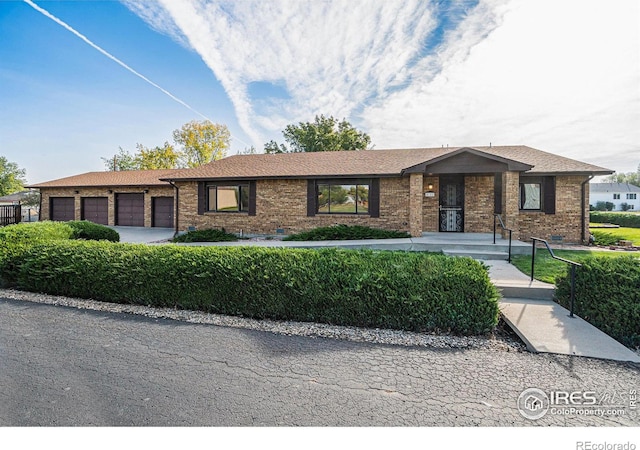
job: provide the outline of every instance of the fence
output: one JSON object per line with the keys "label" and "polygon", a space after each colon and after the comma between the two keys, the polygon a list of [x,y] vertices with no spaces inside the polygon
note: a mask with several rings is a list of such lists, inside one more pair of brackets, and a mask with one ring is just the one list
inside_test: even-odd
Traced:
{"label": "fence", "polygon": [[19,223],[21,219],[22,214],[20,205],[2,205],[0,208],[0,226],[4,226],[12,224]]}

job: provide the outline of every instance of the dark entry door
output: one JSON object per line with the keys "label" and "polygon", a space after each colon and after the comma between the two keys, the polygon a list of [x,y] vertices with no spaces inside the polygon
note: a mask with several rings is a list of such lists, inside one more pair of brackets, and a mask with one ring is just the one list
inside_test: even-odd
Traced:
{"label": "dark entry door", "polygon": [[98,197],[94,198],[90,197],[86,197],[82,199],[82,219],[90,221],[99,224],[108,225],[108,198],[104,197]]}
{"label": "dark entry door", "polygon": [[464,232],[464,176],[457,176],[444,176],[440,178],[439,197],[439,232]]}
{"label": "dark entry door", "polygon": [[156,227],[173,228],[174,222],[173,224],[174,206],[173,197],[155,197],[152,199],[153,219],[152,227]]}
{"label": "dark entry door", "polygon": [[72,197],[50,197],[50,219],[53,221],[71,221],[75,220],[75,199]]}
{"label": "dark entry door", "polygon": [[144,194],[128,194],[117,194],[116,199],[116,208],[117,215],[116,220],[116,224],[122,226],[137,226],[141,227],[144,226]]}

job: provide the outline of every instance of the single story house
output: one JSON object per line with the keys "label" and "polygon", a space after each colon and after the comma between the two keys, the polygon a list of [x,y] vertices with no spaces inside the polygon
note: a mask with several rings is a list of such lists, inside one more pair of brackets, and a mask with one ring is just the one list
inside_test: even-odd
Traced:
{"label": "single story house", "polygon": [[624,211],[623,205],[626,204],[629,211],[636,211],[640,210],[640,187],[626,183],[590,183],[590,205],[595,207],[598,202],[608,202],[614,204],[613,211]]}
{"label": "single story house", "polygon": [[[485,233],[493,231],[494,213],[500,214],[506,226],[513,229],[514,239],[526,239],[532,236],[569,242],[585,242],[588,238],[589,181],[593,176],[611,174],[611,170],[523,146],[491,146],[481,147],[434,148],[279,154],[234,155],[193,169],[154,171],[94,172],[33,185],[42,192],[42,217],[54,220],[87,219],[111,225],[169,226],[169,217],[176,231],[210,228],[224,228],[230,232],[250,234],[286,234],[334,224],[357,224],[386,229],[409,231],[414,237],[426,232],[456,232]],[[172,215],[161,219],[158,212],[172,203]]]}

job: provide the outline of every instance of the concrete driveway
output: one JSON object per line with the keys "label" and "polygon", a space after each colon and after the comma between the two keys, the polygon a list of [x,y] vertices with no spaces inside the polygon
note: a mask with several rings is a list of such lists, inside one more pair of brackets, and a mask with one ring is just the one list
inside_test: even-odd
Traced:
{"label": "concrete driveway", "polygon": [[174,232],[174,228],[162,228],[140,227],[112,226],[108,228],[111,228],[117,231],[120,235],[120,242],[129,243],[153,243],[165,241],[173,238]]}

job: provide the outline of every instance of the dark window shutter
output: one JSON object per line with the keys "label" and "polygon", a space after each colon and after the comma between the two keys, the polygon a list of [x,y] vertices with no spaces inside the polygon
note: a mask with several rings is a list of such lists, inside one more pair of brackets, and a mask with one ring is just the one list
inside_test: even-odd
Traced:
{"label": "dark window shutter", "polygon": [[205,213],[206,209],[206,187],[204,182],[199,182],[198,185],[198,213],[199,215],[203,215]]}
{"label": "dark window shutter", "polygon": [[496,173],[494,177],[494,214],[502,214],[502,173]]}
{"label": "dark window shutter", "polygon": [[544,205],[543,203],[544,212],[547,214],[555,214],[556,210],[556,188],[555,183],[556,179],[552,176],[548,176],[543,178],[543,187],[542,187],[544,199],[543,198]]}
{"label": "dark window shutter", "polygon": [[380,216],[380,178],[376,178],[371,180],[369,192],[369,213],[370,217],[376,218]]}
{"label": "dark window shutter", "polygon": [[308,180],[307,189],[307,216],[310,217],[315,216],[316,212],[317,197],[316,194],[316,184],[315,180]]}
{"label": "dark window shutter", "polygon": [[256,183],[255,181],[251,181],[250,183],[249,181],[249,204],[248,215],[251,216],[256,216]]}

